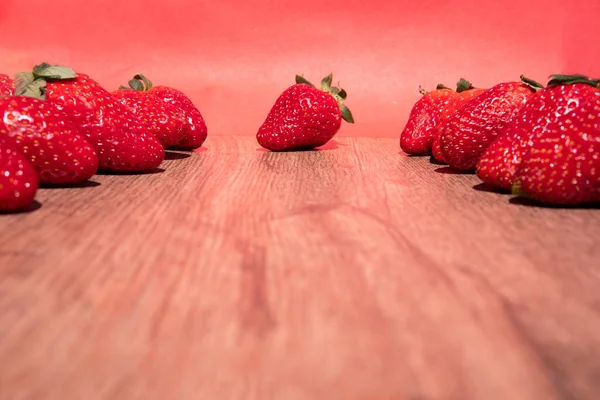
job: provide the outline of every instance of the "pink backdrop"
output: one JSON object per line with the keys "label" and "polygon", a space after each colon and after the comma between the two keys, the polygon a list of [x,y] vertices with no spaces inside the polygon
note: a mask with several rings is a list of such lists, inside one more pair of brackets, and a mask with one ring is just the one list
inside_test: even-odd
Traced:
{"label": "pink backdrop", "polygon": [[13,74],[41,61],[71,65],[77,70],[89,73],[109,89],[115,89],[136,72],[143,72],[156,83],[171,85],[186,91],[199,107],[207,120],[210,135],[229,134],[254,135],[278,94],[293,82],[294,73],[302,73],[315,81],[332,71],[349,93],[348,105],[355,115],[356,125],[344,125],[339,135],[398,137],[412,105],[419,97],[417,90],[419,83],[431,89],[439,81],[453,86],[460,76],[467,78],[477,86],[486,87],[501,81],[516,79],[522,73],[544,82],[550,73],[582,73],[600,77],[600,53],[595,42],[600,36],[600,2],[596,0],[569,2],[555,0],[505,1],[473,0],[448,1],[438,0],[399,1],[332,0],[325,2],[314,0],[295,1],[285,0],[153,0],[3,0],[0,9],[0,72]]}

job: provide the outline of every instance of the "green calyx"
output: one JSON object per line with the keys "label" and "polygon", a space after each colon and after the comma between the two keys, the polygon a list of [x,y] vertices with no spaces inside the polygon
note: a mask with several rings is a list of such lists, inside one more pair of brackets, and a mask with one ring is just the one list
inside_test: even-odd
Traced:
{"label": "green calyx", "polygon": [[520,78],[521,82],[526,85],[535,90],[536,91],[543,89],[543,85],[534,80],[531,79],[526,77],[523,75],[521,75]]}
{"label": "green calyx", "polygon": [[68,80],[76,78],[77,76],[73,69],[63,66],[49,64],[44,62],[34,67],[32,72],[23,72],[15,75],[15,95],[20,96],[24,96],[37,98],[41,100],[46,100],[46,91],[45,87],[48,81],[63,80]]}
{"label": "green calyx", "polygon": [[456,92],[460,93],[469,90],[474,89],[474,86],[468,81],[463,78],[459,78],[461,79],[457,82],[456,88],[457,86]]}
{"label": "green calyx", "polygon": [[[343,102],[347,97],[347,92],[343,89],[339,87],[332,86],[333,82],[333,74],[329,74],[321,80],[320,89],[328,93],[334,97],[339,105],[342,117],[343,120],[349,123],[355,123],[351,112],[348,108]],[[296,75],[295,80],[296,84],[305,84],[316,88],[316,86],[307,80],[301,75]]]}
{"label": "green calyx", "polygon": [[547,86],[562,85],[575,84],[579,83],[583,84],[587,84],[596,88],[600,88],[600,79],[593,79],[586,76],[580,74],[568,75],[562,75],[558,74],[556,75],[552,75],[548,78],[550,79]]}
{"label": "green calyx", "polygon": [[[438,84],[435,90],[453,90],[449,88],[442,84]],[[423,95],[427,94],[429,92],[423,88],[421,87],[423,86],[419,86],[419,93],[421,93]]]}
{"label": "green calyx", "polygon": [[119,90],[133,90],[143,92],[150,90],[153,86],[152,82],[143,75],[138,73],[130,80],[128,82],[129,88],[122,85],[119,88]]}

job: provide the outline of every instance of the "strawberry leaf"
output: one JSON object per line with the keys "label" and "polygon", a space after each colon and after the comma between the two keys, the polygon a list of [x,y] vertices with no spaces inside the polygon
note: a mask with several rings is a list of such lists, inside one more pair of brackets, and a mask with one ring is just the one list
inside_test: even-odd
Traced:
{"label": "strawberry leaf", "polygon": [[138,80],[143,82],[143,90],[141,91],[147,91],[153,87],[153,85],[151,81],[142,74],[136,74],[134,77],[134,79]]}
{"label": "strawberry leaf", "polygon": [[322,90],[329,91],[331,90],[331,86],[333,82],[333,75],[331,72],[328,76],[324,77],[321,81],[321,86]]}
{"label": "strawberry leaf", "polygon": [[596,80],[580,74],[568,75],[562,75],[558,74],[556,75],[551,75],[549,81],[547,85],[549,86],[558,85],[564,85],[580,83],[586,84],[590,85],[594,87],[600,88],[600,80]]}
{"label": "strawberry leaf", "polygon": [[469,90],[474,89],[473,85],[468,81],[462,78],[458,81],[457,86],[457,90],[455,90],[459,93]]}
{"label": "strawberry leaf", "polygon": [[526,77],[523,75],[521,75],[520,78],[523,83],[528,86],[537,91],[543,88],[543,85],[534,80],[531,79]]}
{"label": "strawberry leaf", "polygon": [[130,79],[128,83],[131,88],[132,89],[136,91],[144,91],[144,87],[143,83],[136,79]]}
{"label": "strawberry leaf", "polygon": [[35,66],[33,70],[33,74],[36,78],[53,79],[60,80],[69,79],[73,79],[77,77],[77,75],[74,70],[68,67],[62,66],[53,66],[46,63],[42,63],[42,64]]}
{"label": "strawberry leaf", "polygon": [[296,75],[295,80],[296,84],[305,84],[309,85],[313,87],[315,87],[312,83],[307,80],[301,75]]}
{"label": "strawberry leaf", "polygon": [[34,75],[30,73],[22,73],[16,75],[15,80],[15,95],[19,96],[23,96],[36,98],[42,100],[46,100],[45,92],[46,92],[45,86],[47,82],[43,79],[36,79],[32,80],[31,77]]}
{"label": "strawberry leaf", "polygon": [[27,86],[31,84],[35,80],[35,76],[30,72],[23,72],[15,75],[14,79],[15,85],[16,90]]}
{"label": "strawberry leaf", "polygon": [[354,123],[354,120],[351,112],[344,104],[340,104],[340,108],[342,117],[343,120],[349,123]]}
{"label": "strawberry leaf", "polygon": [[330,93],[334,95],[334,97],[344,100],[347,98],[347,92],[343,89],[341,89],[337,87],[333,87],[331,88],[330,89]]}
{"label": "strawberry leaf", "polygon": [[[459,85],[464,85],[464,87],[466,87],[471,84],[467,81],[462,79],[458,82],[457,87],[458,88],[463,87]],[[438,84],[435,90],[453,90],[443,85],[445,84]],[[423,95],[424,95],[428,93],[426,89],[425,89],[421,86],[419,86],[419,93]]]}

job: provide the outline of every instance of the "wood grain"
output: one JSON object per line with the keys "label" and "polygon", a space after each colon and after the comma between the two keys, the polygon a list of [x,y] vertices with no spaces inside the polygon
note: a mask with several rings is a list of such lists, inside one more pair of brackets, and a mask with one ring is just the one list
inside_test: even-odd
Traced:
{"label": "wood grain", "polygon": [[0,396],[1,400],[148,399],[419,400],[535,400],[600,399],[600,210],[534,207],[482,189],[476,176],[451,174],[425,159],[400,155],[396,139],[341,139],[321,152],[271,153],[259,150],[253,138],[211,137],[203,151],[164,162],[163,173],[133,176],[95,176],[98,185],[71,189],[44,189],[37,195],[42,207],[28,214],[0,216]]}

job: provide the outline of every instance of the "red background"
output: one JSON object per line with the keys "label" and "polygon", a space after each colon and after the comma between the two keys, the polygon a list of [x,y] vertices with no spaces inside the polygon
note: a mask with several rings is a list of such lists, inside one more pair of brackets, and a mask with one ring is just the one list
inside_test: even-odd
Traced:
{"label": "red background", "polygon": [[115,89],[137,72],[143,72],[157,84],[171,85],[186,91],[206,117],[210,135],[227,134],[254,135],[278,94],[293,82],[294,74],[301,73],[315,82],[331,71],[349,93],[347,104],[355,114],[356,125],[344,125],[339,135],[398,137],[413,103],[419,98],[418,85],[432,88],[439,82],[453,86],[460,76],[471,80],[476,86],[487,87],[501,81],[518,79],[521,72],[544,83],[549,74],[578,72],[600,77],[599,51],[595,42],[600,36],[600,2],[596,0],[569,2],[554,0],[537,1],[439,0],[399,1],[332,0],[328,1],[221,0],[205,1],[183,0],[156,1],[130,0],[2,0],[0,7],[0,72],[12,74],[42,61],[69,65],[92,76],[109,89]]}

